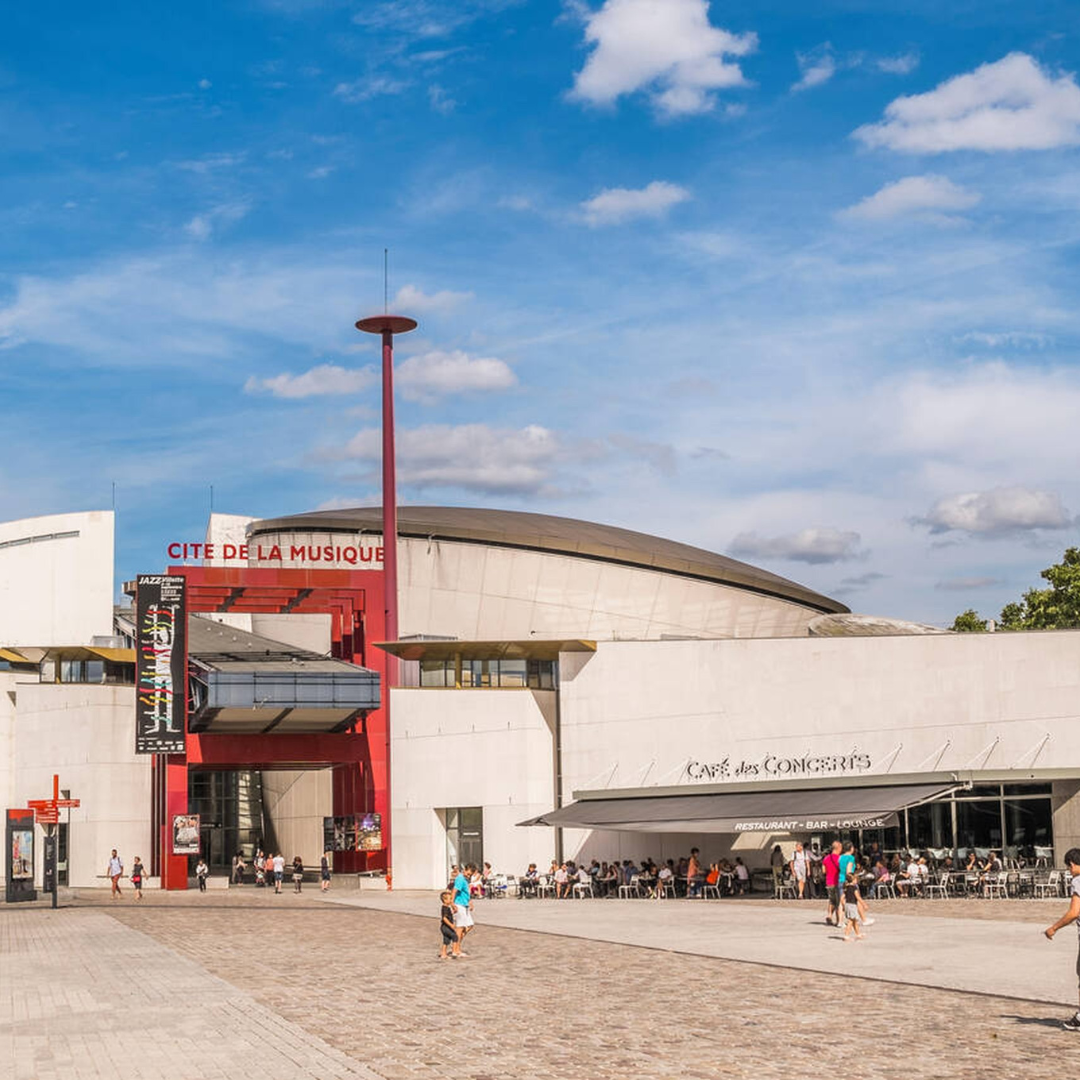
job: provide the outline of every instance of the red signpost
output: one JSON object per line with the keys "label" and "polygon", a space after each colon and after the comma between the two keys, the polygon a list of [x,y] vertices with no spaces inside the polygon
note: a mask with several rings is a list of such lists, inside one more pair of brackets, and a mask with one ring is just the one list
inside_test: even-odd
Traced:
{"label": "red signpost", "polygon": [[51,799],[37,800],[28,800],[27,806],[34,811],[35,822],[46,828],[46,837],[44,867],[44,888],[52,894],[52,906],[57,908],[57,865],[56,838],[53,832],[53,827],[59,824],[59,812],[61,808],[80,807],[80,799],[60,799],[59,794],[59,777],[54,773],[53,780],[53,795]]}

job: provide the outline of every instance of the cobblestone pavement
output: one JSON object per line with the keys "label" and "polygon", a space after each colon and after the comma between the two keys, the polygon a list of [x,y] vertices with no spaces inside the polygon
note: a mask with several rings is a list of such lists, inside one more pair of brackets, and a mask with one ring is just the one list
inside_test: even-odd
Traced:
{"label": "cobblestone pavement", "polygon": [[[222,1080],[246,1076],[257,1063],[259,1076],[268,1080],[377,1080],[376,1075],[310,1032],[261,1006],[248,994],[208,973],[203,967],[96,909],[0,910],[0,1077],[4,1080],[90,1080],[118,1076],[135,1080]],[[197,920],[202,913],[188,911],[188,919]]]}
{"label": "cobblestone pavement", "polygon": [[104,913],[190,959],[253,997],[259,1005],[391,1080],[511,1080],[533,1078],[605,1080],[732,1077],[783,1078],[842,1070],[864,1078],[1050,1079],[1071,1071],[1080,1050],[1080,1037],[1059,1029],[1065,1008],[916,986],[903,986],[481,925],[471,940],[468,960],[438,962],[436,920],[319,901],[316,896],[270,895],[250,889],[190,896],[151,896],[143,906],[101,904]]}

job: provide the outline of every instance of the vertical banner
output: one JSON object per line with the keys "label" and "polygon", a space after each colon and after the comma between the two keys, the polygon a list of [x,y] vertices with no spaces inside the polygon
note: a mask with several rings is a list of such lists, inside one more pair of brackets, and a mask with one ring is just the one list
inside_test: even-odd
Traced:
{"label": "vertical banner", "polygon": [[139,575],[137,579],[136,704],[136,753],[181,754],[185,751],[186,707],[186,625],[185,578],[181,576]]}

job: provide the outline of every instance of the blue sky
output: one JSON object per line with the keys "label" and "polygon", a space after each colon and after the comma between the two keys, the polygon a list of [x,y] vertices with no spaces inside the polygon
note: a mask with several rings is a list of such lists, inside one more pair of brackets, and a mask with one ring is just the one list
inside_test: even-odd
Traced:
{"label": "blue sky", "polygon": [[382,250],[390,246],[392,305],[422,324],[398,345],[400,501],[525,508],[618,524],[733,554],[843,598],[853,609],[943,623],[968,605],[992,615],[1076,540],[1080,398],[1077,249],[1080,238],[1080,11],[1066,3],[706,3],[702,0],[249,2],[12,9],[0,65],[0,238],[0,519],[108,506],[117,484],[119,578],[160,567],[167,539],[200,537],[213,484],[216,510],[265,516],[377,499],[377,353],[351,323],[382,306]]}

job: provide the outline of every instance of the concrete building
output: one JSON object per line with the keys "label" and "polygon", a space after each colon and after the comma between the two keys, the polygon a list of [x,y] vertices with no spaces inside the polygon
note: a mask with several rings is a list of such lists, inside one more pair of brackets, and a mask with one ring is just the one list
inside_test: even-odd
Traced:
{"label": "concrete building", "polygon": [[[311,864],[322,850],[324,819],[381,813],[391,840],[395,886],[437,888],[453,862],[486,861],[510,873],[557,858],[668,858],[698,846],[711,858],[740,853],[751,867],[763,866],[772,843],[850,834],[889,848],[996,849],[1031,860],[1080,842],[1080,632],[956,635],[909,623],[850,615],[844,605],[768,572],[689,546],[603,525],[505,511],[407,507],[400,510],[401,640],[381,640],[381,521],[378,509],[333,510],[268,521],[215,514],[198,544],[163,538],[161,563],[146,570],[185,576],[189,592],[191,683],[186,755],[163,762],[134,752],[134,639],[139,629],[129,610],[103,612],[99,593],[112,591],[111,516],[75,515],[87,553],[76,581],[42,555],[0,594],[0,795],[10,807],[45,794],[53,772],[82,800],[64,838],[71,884],[96,883],[110,847],[148,858],[174,808],[202,814],[204,850],[223,871],[232,852],[271,843]],[[69,588],[87,591],[76,633],[33,608],[32,599]],[[339,869],[380,868],[378,850],[338,857]],[[48,536],[38,519],[0,527],[3,537]],[[69,538],[20,545],[60,553]]]}

